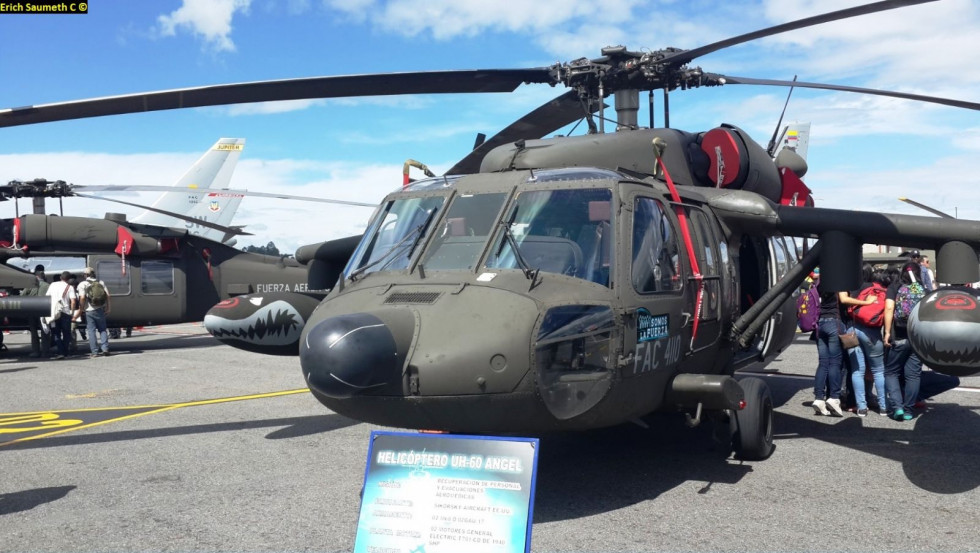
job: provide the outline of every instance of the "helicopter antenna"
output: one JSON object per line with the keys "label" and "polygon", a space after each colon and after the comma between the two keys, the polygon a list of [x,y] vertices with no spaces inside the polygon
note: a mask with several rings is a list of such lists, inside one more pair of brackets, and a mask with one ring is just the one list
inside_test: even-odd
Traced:
{"label": "helicopter antenna", "polygon": [[[791,86],[775,129],[768,145],[767,152],[771,158],[773,157],[775,152],[777,140],[777,135],[783,119],[794,87]],[[793,80],[794,83],[797,79],[797,75],[794,75]]]}
{"label": "helicopter antenna", "polygon": [[600,106],[599,107],[599,133],[604,135],[604,120],[605,122],[604,111],[605,106],[604,97],[604,81],[600,80],[598,86],[598,98]]}

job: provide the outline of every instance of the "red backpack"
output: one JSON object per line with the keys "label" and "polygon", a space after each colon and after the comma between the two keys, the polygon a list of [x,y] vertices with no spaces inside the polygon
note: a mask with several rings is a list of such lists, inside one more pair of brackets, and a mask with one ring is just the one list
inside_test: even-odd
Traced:
{"label": "red backpack", "polygon": [[873,283],[871,286],[861,290],[856,299],[861,300],[865,300],[875,298],[876,302],[870,305],[852,306],[848,306],[848,313],[854,321],[868,327],[882,327],[884,322],[884,315],[886,295],[886,289],[878,283]]}

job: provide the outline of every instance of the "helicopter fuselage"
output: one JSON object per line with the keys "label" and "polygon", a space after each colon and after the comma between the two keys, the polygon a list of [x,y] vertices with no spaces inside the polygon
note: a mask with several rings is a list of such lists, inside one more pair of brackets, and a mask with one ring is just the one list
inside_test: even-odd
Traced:
{"label": "helicopter fuselage", "polygon": [[[778,267],[769,254],[771,242],[723,228],[710,210],[694,201],[673,205],[663,184],[651,178],[642,180],[606,169],[568,168],[421,180],[384,201],[334,289],[308,318],[298,347],[303,371],[312,393],[331,410],[356,419],[389,426],[473,432],[525,432],[602,427],[627,421],[657,410],[693,407],[697,403],[736,408],[725,379],[744,364],[767,361],[790,342],[796,326],[793,312],[781,328],[772,327],[743,352],[729,341],[730,322],[794,261],[781,249]],[[680,373],[710,375],[699,393],[680,399],[672,384]],[[696,262],[689,259],[677,212],[686,215]]]}

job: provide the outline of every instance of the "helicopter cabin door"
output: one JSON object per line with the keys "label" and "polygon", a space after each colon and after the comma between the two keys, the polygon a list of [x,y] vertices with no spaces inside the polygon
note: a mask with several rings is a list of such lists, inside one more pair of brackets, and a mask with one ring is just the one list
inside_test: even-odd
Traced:
{"label": "helicopter cabin door", "polygon": [[691,315],[691,353],[696,353],[717,343],[721,332],[721,322],[722,266],[718,236],[720,229],[716,229],[713,220],[699,207],[684,205],[699,277],[694,274],[694,263],[690,263],[691,271],[687,278],[688,282],[686,296]]}
{"label": "helicopter cabin door", "polygon": [[123,260],[116,256],[89,256],[89,265],[95,268],[97,277],[105,283],[111,297],[111,307],[107,322],[111,327],[126,327],[153,324],[171,324],[186,321],[186,286],[181,259],[153,259],[131,258]]}
{"label": "helicopter cabin door", "polygon": [[[768,238],[744,236],[740,250],[741,298],[743,313],[760,297],[780,279],[784,277],[789,269],[796,264],[797,256],[789,249],[783,236],[776,235]],[[796,331],[795,298],[790,297],[765,324],[760,334],[746,354],[752,358],[741,356],[743,361],[760,360],[768,359],[777,354],[791,342]]]}
{"label": "helicopter cabin door", "polygon": [[617,262],[621,268],[618,273],[626,276],[617,279],[621,299],[635,322],[635,331],[624,336],[624,358],[632,360],[632,367],[626,367],[624,377],[655,377],[645,379],[662,388],[677,370],[677,366],[690,349],[691,310],[688,305],[686,290],[689,286],[685,268],[683,248],[674,214],[670,207],[659,199],[634,193],[625,202],[633,216],[622,218],[627,226],[620,235],[631,240],[627,250],[631,255],[619,256]]}
{"label": "helicopter cabin door", "polygon": [[[797,323],[795,301],[797,292],[786,301],[767,322],[763,331],[760,358],[767,359],[779,353],[791,343],[797,331]],[[798,256],[795,250],[795,244],[792,239],[780,235],[776,235],[769,238],[768,242],[769,256],[769,283],[770,287],[785,276],[790,269],[797,264]]]}

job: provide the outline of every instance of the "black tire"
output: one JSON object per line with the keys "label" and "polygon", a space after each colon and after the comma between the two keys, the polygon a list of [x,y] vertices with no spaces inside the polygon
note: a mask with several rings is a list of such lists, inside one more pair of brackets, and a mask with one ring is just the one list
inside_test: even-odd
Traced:
{"label": "black tire", "polygon": [[773,404],[769,388],[763,380],[749,377],[739,381],[745,395],[746,408],[734,412],[735,430],[733,438],[733,447],[737,458],[750,461],[763,460],[769,457],[775,448],[773,441]]}

